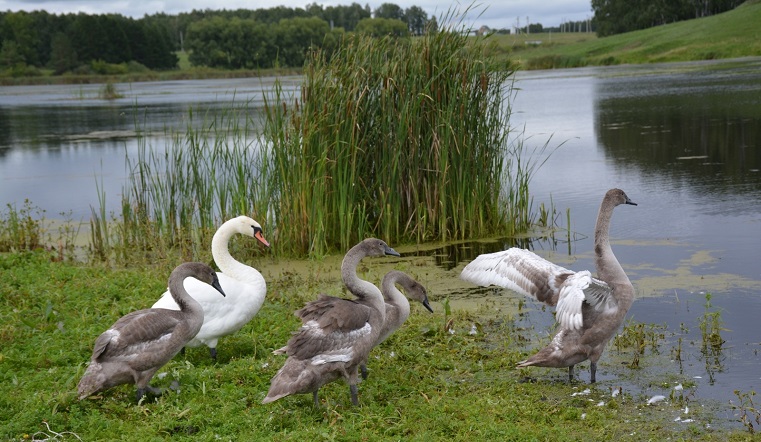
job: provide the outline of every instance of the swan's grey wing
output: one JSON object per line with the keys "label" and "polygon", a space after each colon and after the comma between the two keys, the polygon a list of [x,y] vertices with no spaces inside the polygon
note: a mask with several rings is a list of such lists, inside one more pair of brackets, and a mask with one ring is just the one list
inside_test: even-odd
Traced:
{"label": "swan's grey wing", "polygon": [[584,290],[585,300],[588,304],[598,310],[618,308],[616,299],[613,295],[613,289],[608,284],[601,280],[592,277],[589,286]]}
{"label": "swan's grey wing", "polygon": [[593,278],[588,270],[576,273],[550,262],[527,250],[512,248],[505,251],[481,255],[463,269],[461,276],[464,280],[480,285],[498,285],[532,297],[551,306],[556,306],[556,319],[564,329],[578,329],[583,325],[582,305],[585,301],[590,305],[598,309],[615,303],[610,287],[604,282]]}
{"label": "swan's grey wing", "polygon": [[302,319],[303,325],[291,338],[287,344],[287,355],[302,359],[311,359],[314,364],[320,364],[330,362],[347,362],[353,359],[358,345],[373,345],[368,340],[373,330],[369,322],[371,312],[371,308],[354,301],[322,295],[318,300],[309,303],[295,314]]}
{"label": "swan's grey wing", "polygon": [[156,345],[162,346],[165,341],[169,339],[180,321],[176,311],[163,309],[146,309],[129,313],[121,318],[97,338],[94,348],[93,358],[104,357],[109,358],[125,356],[150,350]]}

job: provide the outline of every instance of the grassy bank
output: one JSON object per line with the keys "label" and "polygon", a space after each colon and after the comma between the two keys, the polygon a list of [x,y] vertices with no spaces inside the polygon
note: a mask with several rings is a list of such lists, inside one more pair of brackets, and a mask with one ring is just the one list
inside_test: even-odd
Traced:
{"label": "grassy bank", "polygon": [[[268,282],[267,300],[257,317],[240,332],[219,342],[219,362],[211,362],[206,348],[191,349],[160,370],[166,377],[154,379],[155,386],[166,387],[175,379],[181,383],[181,390],[136,406],[133,386],[120,386],[83,401],[76,400],[76,386],[90,356],[94,339],[120,316],[132,310],[147,307],[163,292],[172,263],[159,261],[146,268],[116,268],[51,261],[50,253],[0,254],[0,418],[0,440],[77,440],[325,440],[601,440],[615,438],[634,440],[752,440],[737,421],[732,429],[712,416],[712,405],[690,398],[687,389],[681,395],[671,389],[674,383],[663,383],[664,402],[646,406],[647,397],[628,389],[614,397],[617,380],[588,385],[588,364],[581,364],[581,382],[567,384],[565,370],[539,369],[516,371],[513,366],[537,346],[537,335],[546,331],[524,327],[519,314],[495,313],[490,306],[474,311],[446,311],[446,301],[432,292],[434,315],[416,304],[406,325],[371,355],[369,379],[360,385],[360,408],[352,408],[346,384],[338,382],[321,389],[322,409],[312,408],[310,395],[288,397],[267,406],[260,405],[272,377],[284,360],[270,352],[284,344],[299,322],[291,313],[319,293],[342,295],[338,269],[341,256],[331,256],[321,261],[274,261],[263,256],[250,264],[261,269]],[[393,267],[409,273],[425,283],[446,279],[461,286],[453,271],[445,271],[429,262],[432,258],[370,259],[363,261],[361,276],[377,283],[381,275]],[[639,344],[625,340],[611,347],[599,366],[623,379],[637,372],[615,361],[619,358],[630,360]],[[695,423],[673,421],[675,416],[683,416],[687,406]]]}
{"label": "grassy bank", "polygon": [[761,1],[750,1],[733,10],[713,16],[670,24],[634,32],[599,38],[592,34],[579,33],[569,34],[541,34],[494,36],[491,49],[494,53],[520,64],[523,69],[542,69],[576,67],[595,65],[633,64],[721,59],[751,56],[761,56],[761,29],[758,25],[761,21]]}

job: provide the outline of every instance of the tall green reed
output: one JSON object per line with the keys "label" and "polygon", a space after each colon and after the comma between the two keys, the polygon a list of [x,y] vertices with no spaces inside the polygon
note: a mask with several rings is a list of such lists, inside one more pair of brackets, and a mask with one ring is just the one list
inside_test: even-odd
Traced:
{"label": "tall green reed", "polygon": [[394,243],[460,239],[497,233],[510,234],[527,229],[532,219],[528,184],[534,167],[522,157],[523,145],[509,143],[510,96],[513,90],[511,66],[494,66],[484,54],[485,41],[447,30],[414,39],[372,38],[360,35],[348,36],[332,57],[318,51],[311,53],[305,67],[305,76],[300,95],[289,95],[277,87],[267,99],[263,136],[270,142],[271,181],[277,188],[273,209],[283,247],[288,253],[320,255],[334,249],[344,250],[367,235],[379,236]]}
{"label": "tall green reed", "polygon": [[261,180],[265,163],[259,153],[253,110],[233,103],[231,107],[219,113],[210,112],[199,117],[192,109],[188,112],[185,132],[165,129],[163,149],[149,144],[150,137],[139,133],[136,156],[126,155],[125,160],[129,178],[123,190],[120,213],[112,215],[110,222],[105,219],[104,198],[100,197],[101,209],[92,213],[93,236],[92,243],[109,247],[108,252],[97,252],[96,256],[120,260],[151,259],[162,258],[178,249],[184,260],[208,256],[211,238],[217,226],[229,218],[243,214],[251,216],[266,224],[270,187]]}
{"label": "tall green reed", "polygon": [[205,254],[215,227],[229,217],[247,213],[265,224],[265,231],[275,232],[273,250],[284,255],[318,256],[347,249],[366,236],[378,236],[392,243],[459,240],[497,234],[510,235],[527,230],[535,220],[528,185],[541,160],[520,141],[511,141],[510,113],[514,91],[512,66],[497,66],[485,55],[486,39],[468,37],[452,28],[413,39],[380,38],[350,34],[333,53],[310,52],[298,92],[289,92],[278,81],[266,97],[260,121],[235,107],[199,118],[191,109],[185,133],[167,130],[164,150],[148,144],[149,137],[140,135],[137,155],[126,159],[130,179],[124,190],[120,212],[106,225],[104,210],[93,212],[93,243],[111,248],[110,252],[96,255],[127,259],[135,253],[152,260],[180,250],[183,258],[191,259]]}

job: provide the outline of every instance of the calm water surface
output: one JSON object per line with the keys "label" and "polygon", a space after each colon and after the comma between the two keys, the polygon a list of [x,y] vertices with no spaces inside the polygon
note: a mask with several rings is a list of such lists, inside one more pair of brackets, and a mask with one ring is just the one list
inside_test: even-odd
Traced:
{"label": "calm water surface", "polygon": [[[671,374],[696,382],[688,393],[726,403],[734,397],[733,390],[761,390],[758,319],[761,308],[761,60],[563,70],[519,73],[511,123],[520,132],[528,149],[549,145],[549,149],[536,157],[539,162],[552,152],[531,183],[535,204],[552,202],[558,211],[557,223],[571,231],[571,243],[562,232],[552,241],[521,243],[573,270],[592,269],[592,232],[600,200],[607,189],[620,186],[638,205],[617,208],[610,228],[615,251],[639,293],[630,314],[634,321],[665,325],[666,335],[658,356],[634,375],[621,367],[612,347],[602,358],[598,378],[611,386],[622,384],[636,395],[670,394],[657,383],[672,382]],[[164,82],[116,85],[126,97],[111,103],[95,99],[98,86],[57,86],[5,87],[0,90],[0,204],[21,204],[26,197],[51,216],[69,211],[75,220],[88,220],[91,206],[97,207],[96,178],[106,191],[109,208],[116,208],[126,176],[124,157],[136,151],[135,121],[152,134],[151,143],[161,147],[164,127],[183,129],[189,106],[212,112],[233,100],[255,113],[270,82],[250,79]],[[706,358],[699,350],[701,317],[706,313],[706,293],[711,293],[711,311],[720,311],[724,327],[725,350],[716,358]],[[431,252],[454,279],[472,255],[509,246],[508,241],[489,244],[462,244]],[[436,298],[469,296],[470,289],[454,289],[430,280]],[[545,334],[553,321],[549,312],[539,312],[531,318]],[[541,377],[561,378],[565,372],[540,368],[531,372]],[[682,337],[682,363],[669,357]],[[620,381],[627,372],[647,381]],[[505,291],[492,290],[490,296],[509,296]],[[288,79],[287,86],[295,89],[298,79]],[[588,381],[588,365],[580,376]],[[566,221],[566,209],[570,210],[570,227]]]}

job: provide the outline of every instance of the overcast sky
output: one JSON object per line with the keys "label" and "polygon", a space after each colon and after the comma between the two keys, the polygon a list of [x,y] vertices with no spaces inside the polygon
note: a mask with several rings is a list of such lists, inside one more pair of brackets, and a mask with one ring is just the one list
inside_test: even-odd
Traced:
{"label": "overcast sky", "polygon": [[[45,10],[51,13],[71,13],[82,12],[91,14],[116,13],[136,18],[159,12],[174,14],[190,11],[194,9],[221,9],[223,4],[225,9],[255,9],[282,6],[303,8],[307,4],[315,2],[324,6],[351,5],[352,0],[321,1],[305,0],[170,0],[163,1],[157,0],[0,0],[0,11],[20,11]],[[475,4],[468,16],[468,24],[475,28],[486,25],[492,28],[512,28],[519,20],[520,26],[525,26],[527,17],[530,23],[540,23],[547,28],[557,26],[563,21],[580,21],[592,17],[591,0],[485,0]],[[438,17],[447,12],[450,6],[462,10],[475,3],[450,3],[433,0],[354,0],[361,5],[369,4],[373,10],[385,2],[396,4],[404,9],[413,6],[420,6],[430,15]]]}

